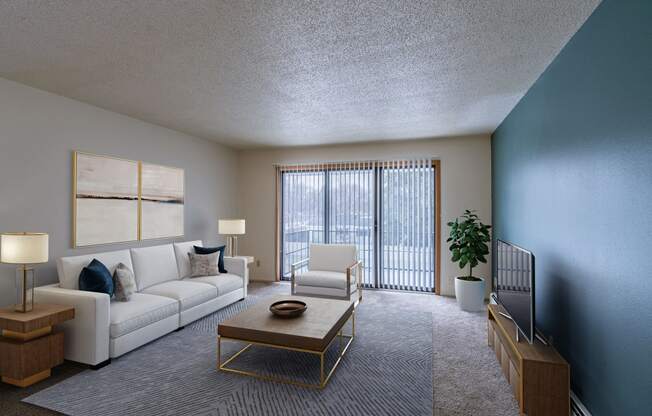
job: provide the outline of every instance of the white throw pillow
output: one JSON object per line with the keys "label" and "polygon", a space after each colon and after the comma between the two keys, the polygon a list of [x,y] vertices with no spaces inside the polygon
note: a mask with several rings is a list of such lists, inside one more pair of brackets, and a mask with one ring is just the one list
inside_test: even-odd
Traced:
{"label": "white throw pillow", "polygon": [[113,275],[114,295],[116,300],[124,302],[129,301],[132,294],[136,292],[136,284],[134,275],[132,270],[123,263],[119,263],[116,268]]}

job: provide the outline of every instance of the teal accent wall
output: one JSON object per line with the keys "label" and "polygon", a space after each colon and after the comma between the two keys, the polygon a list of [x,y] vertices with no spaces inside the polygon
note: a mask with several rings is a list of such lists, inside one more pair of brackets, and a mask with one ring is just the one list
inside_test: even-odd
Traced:
{"label": "teal accent wall", "polygon": [[541,331],[552,337],[556,347],[570,363],[573,389],[594,416],[615,415],[652,415],[652,0],[604,0],[492,135],[493,235],[531,250],[536,254],[536,324]]}

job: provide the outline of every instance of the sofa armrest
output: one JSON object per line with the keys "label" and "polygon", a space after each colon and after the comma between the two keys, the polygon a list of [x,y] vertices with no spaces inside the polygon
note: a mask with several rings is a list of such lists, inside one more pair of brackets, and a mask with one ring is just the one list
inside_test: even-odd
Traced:
{"label": "sofa armrest", "polygon": [[69,305],[75,307],[75,318],[60,325],[65,333],[65,344],[64,355],[66,359],[91,365],[98,364],[109,359],[109,335],[110,299],[107,294],[77,290],[64,289],[57,284],[35,288],[34,293],[35,302],[65,305]]}
{"label": "sofa armrest", "polygon": [[242,257],[232,257],[224,256],[224,267],[230,274],[234,274],[242,277],[243,281],[243,286],[244,292],[245,298],[247,294],[247,290],[249,279],[249,274],[248,269],[247,262],[246,258]]}

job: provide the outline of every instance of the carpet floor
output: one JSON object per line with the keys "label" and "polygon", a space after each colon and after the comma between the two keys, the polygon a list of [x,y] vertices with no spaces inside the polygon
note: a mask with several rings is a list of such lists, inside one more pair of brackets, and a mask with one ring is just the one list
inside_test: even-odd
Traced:
{"label": "carpet floor", "polygon": [[[149,406],[160,414],[292,414],[432,414],[440,416],[475,415],[518,415],[517,405],[490,348],[486,344],[486,313],[473,314],[460,311],[453,299],[426,294],[366,290],[356,324],[364,324],[357,333],[358,337],[326,390],[320,393],[290,386],[278,385],[229,374],[232,378],[211,384],[216,379],[214,365],[205,365],[206,361],[214,357],[214,324],[219,314],[208,317],[122,357],[100,371],[84,371],[83,367],[68,363],[59,367],[51,379],[24,391],[5,386],[0,387],[0,413],[10,415],[30,415],[57,414],[44,408],[20,403],[20,399],[34,393],[27,401],[72,414],[117,414],[111,405],[96,403],[92,409],[84,401],[85,393],[61,394],[73,385],[83,391],[101,388],[106,382],[111,386],[126,384],[118,390],[129,396],[140,398],[138,391],[160,392],[162,383],[167,385],[166,395],[176,399],[170,400],[158,393],[159,401]],[[289,287],[285,284],[251,284],[249,303],[273,293],[288,293]],[[242,364],[258,368],[269,363],[288,362],[285,357],[266,356],[262,354],[250,354]],[[169,355],[192,356],[192,365],[178,365],[165,372],[161,363],[170,362]],[[133,407],[120,409],[122,414],[143,414],[147,409],[132,400]],[[204,404],[195,408],[173,406],[186,396],[190,402],[198,400]],[[157,369],[141,374],[138,384],[132,366],[144,366]],[[282,371],[299,372],[309,364],[295,359],[299,367],[295,369],[284,367]],[[381,354],[385,361],[401,364],[384,366],[373,360]],[[343,387],[346,382],[356,387],[355,395]],[[192,345],[209,345],[204,351],[199,351]],[[204,383],[196,383],[199,374],[205,374]],[[113,404],[121,401],[121,394],[114,394]],[[114,373],[104,381],[103,371]],[[56,405],[64,397],[66,408]],[[201,400],[211,391],[211,401]],[[268,371],[278,371],[283,367],[273,366]],[[359,406],[343,405],[357,402]],[[203,390],[207,382],[211,389]],[[365,400],[365,396],[379,399]],[[406,355],[397,361],[396,356]]]}

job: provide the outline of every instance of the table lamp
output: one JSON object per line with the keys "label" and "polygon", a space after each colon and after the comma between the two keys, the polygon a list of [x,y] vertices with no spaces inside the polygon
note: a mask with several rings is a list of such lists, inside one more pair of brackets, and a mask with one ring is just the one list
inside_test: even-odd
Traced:
{"label": "table lamp", "polygon": [[220,219],[218,222],[218,233],[222,235],[228,235],[227,246],[227,256],[237,256],[237,235],[241,235],[245,234],[245,219]]}
{"label": "table lamp", "polygon": [[15,310],[19,312],[30,312],[33,308],[34,286],[35,274],[34,269],[27,266],[31,264],[42,263],[48,262],[48,234],[42,233],[33,233],[24,232],[20,233],[4,233],[0,234],[0,262],[8,264],[18,264],[16,275],[17,304]]}

